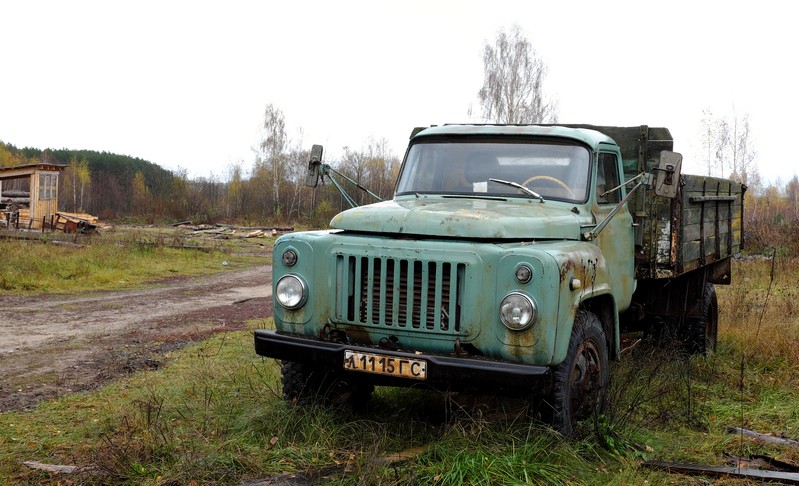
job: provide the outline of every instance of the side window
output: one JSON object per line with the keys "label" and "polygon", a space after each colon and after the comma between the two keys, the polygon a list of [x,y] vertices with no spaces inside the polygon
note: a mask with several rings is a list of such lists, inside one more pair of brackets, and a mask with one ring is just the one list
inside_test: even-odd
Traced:
{"label": "side window", "polygon": [[600,153],[598,162],[596,187],[597,201],[600,204],[617,204],[621,199],[621,189],[606,193],[614,188],[618,187],[620,183],[617,158],[615,154],[605,153]]}
{"label": "side window", "polygon": [[596,173],[596,199],[599,204],[615,204],[621,201],[621,188],[611,192],[607,192],[614,188],[619,186],[619,165],[615,154],[609,154],[601,153],[599,156],[599,162]]}
{"label": "side window", "polygon": [[57,174],[39,174],[39,200],[51,200],[56,198],[56,194],[58,181]]}

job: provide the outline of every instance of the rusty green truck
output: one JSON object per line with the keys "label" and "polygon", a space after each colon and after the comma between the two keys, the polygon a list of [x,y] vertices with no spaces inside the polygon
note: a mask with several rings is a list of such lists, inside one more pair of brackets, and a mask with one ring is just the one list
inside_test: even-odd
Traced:
{"label": "rusty green truck", "polygon": [[[702,353],[715,349],[718,313],[714,284],[730,283],[732,257],[743,245],[743,186],[729,180],[681,174],[681,155],[674,153],[672,137],[666,128],[575,125],[447,125],[414,130],[391,199],[347,210],[333,217],[330,230],[292,233],[279,237],[274,246],[273,283],[275,330],[255,331],[256,353],[281,360],[283,392],[287,400],[342,396],[363,404],[377,384],[529,397],[560,432],[571,434],[575,422],[599,410],[609,381],[608,362],[620,358],[620,335],[630,332],[672,333],[689,352]],[[317,184],[322,147],[317,148],[307,183]]]}

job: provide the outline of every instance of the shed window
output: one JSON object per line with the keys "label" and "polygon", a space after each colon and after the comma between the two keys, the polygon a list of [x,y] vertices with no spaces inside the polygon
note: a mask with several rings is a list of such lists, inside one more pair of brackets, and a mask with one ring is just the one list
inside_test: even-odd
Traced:
{"label": "shed window", "polygon": [[39,174],[39,200],[51,200],[56,199],[57,196],[58,174]]}

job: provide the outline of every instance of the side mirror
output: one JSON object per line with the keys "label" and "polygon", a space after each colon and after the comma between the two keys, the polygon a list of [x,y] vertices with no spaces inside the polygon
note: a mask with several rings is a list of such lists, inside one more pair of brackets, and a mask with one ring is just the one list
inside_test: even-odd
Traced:
{"label": "side mirror", "polygon": [[659,163],[656,169],[655,194],[662,197],[672,198],[676,197],[679,184],[681,169],[682,155],[671,151],[661,151]]}
{"label": "side mirror", "polygon": [[308,171],[305,182],[306,186],[314,188],[318,185],[320,170],[319,172],[323,153],[323,146],[319,145],[313,145],[311,150],[310,159],[308,165]]}

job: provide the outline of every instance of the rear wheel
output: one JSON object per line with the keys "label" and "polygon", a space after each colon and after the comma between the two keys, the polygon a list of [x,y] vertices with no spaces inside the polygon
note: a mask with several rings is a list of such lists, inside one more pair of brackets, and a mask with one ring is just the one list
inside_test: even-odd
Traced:
{"label": "rear wheel", "polygon": [[709,353],[715,352],[717,344],[718,322],[718,310],[717,297],[713,283],[706,283],[703,289],[703,294],[701,298],[699,315],[694,317],[689,317],[685,319],[685,339],[688,350],[691,354],[700,354],[705,355]]}
{"label": "rear wheel", "polygon": [[577,312],[575,319],[566,359],[553,369],[553,389],[550,399],[547,403],[553,427],[564,435],[569,436],[573,434],[576,422],[602,410],[607,386],[609,381],[609,370],[608,349],[605,334],[598,318],[593,313],[581,310]]}
{"label": "rear wheel", "polygon": [[373,385],[352,381],[347,381],[337,374],[308,363],[300,363],[289,361],[281,361],[281,380],[283,388],[283,396],[286,401],[293,403],[316,401],[326,404],[347,404],[357,409],[365,408],[374,389]]}

